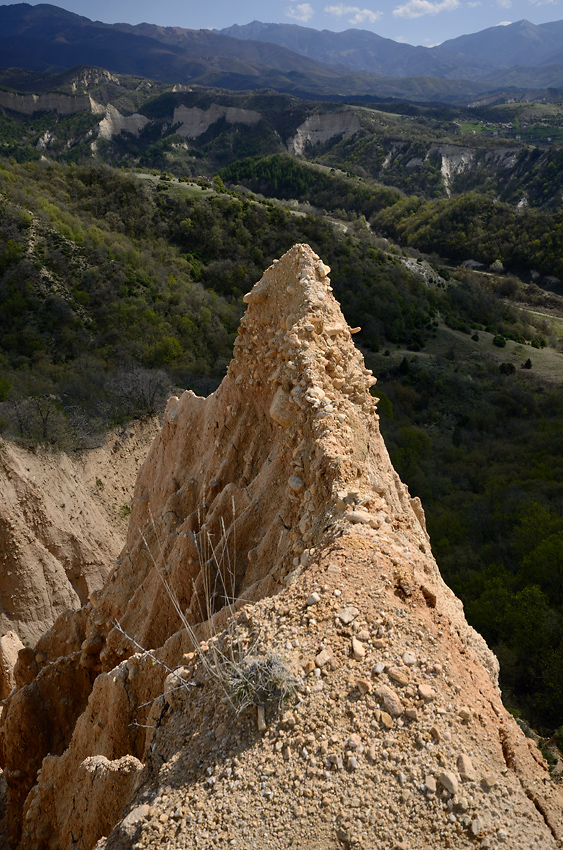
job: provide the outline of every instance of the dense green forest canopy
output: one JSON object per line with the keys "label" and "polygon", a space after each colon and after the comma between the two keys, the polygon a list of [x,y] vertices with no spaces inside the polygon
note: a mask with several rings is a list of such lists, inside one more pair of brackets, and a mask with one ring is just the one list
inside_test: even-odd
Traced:
{"label": "dense green forest canopy", "polygon": [[[563,273],[560,212],[515,207],[475,193],[449,198],[409,196],[402,189],[278,154],[231,163],[210,183],[90,163],[0,160],[0,426],[7,437],[71,449],[95,444],[106,427],[158,409],[170,387],[189,387],[204,393],[216,387],[226,369],[243,306],[241,298],[273,260],[296,242],[307,241],[332,268],[332,285],[350,324],[363,327],[357,338],[369,365],[379,377],[381,426],[395,466],[414,494],[422,497],[434,551],[445,578],[465,603],[468,617],[500,655],[502,685],[507,703],[550,732],[563,723],[563,416],[561,299],[504,271]],[[471,257],[493,267],[483,275],[457,263]]]}
{"label": "dense green forest canopy", "polygon": [[368,219],[373,229],[403,245],[459,262],[472,259],[488,266],[498,260],[505,267],[517,272],[536,270],[544,274],[563,278],[563,216],[560,210],[551,213],[531,208],[516,209],[511,205],[475,192],[466,193],[449,199],[427,200],[416,195],[405,195],[397,189],[335,173],[318,172],[310,164],[298,161],[286,155],[279,154],[267,157],[256,157],[233,163],[220,172],[224,182],[243,185],[266,196],[307,201],[321,209],[360,213]]}

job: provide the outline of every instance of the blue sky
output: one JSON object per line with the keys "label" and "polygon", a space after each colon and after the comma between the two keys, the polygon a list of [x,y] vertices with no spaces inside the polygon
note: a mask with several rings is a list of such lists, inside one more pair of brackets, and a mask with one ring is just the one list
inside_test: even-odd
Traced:
{"label": "blue sky", "polygon": [[[371,30],[382,36],[413,44],[432,45],[463,34],[475,32],[488,27],[526,19],[536,24],[563,19],[563,0],[443,0],[356,0],[338,2],[334,0],[311,0],[307,2],[287,0],[210,0],[201,3],[190,0],[118,0],[62,0],[53,4],[89,18],[106,22],[151,23],[189,28],[222,28],[235,23],[244,24],[252,21],[296,23],[318,29],[343,30],[352,27]],[[1,1],[0,5],[11,5]]]}

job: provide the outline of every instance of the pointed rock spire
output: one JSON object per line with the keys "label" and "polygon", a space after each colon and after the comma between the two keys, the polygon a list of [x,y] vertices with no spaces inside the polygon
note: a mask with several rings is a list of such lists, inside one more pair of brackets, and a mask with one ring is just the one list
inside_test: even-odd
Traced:
{"label": "pointed rock spire", "polygon": [[[144,829],[142,846],[160,846],[162,816],[154,833],[137,786],[146,764],[155,784],[166,783],[166,797],[204,787],[206,813],[220,821],[233,791],[215,770],[225,754],[236,766],[236,788],[256,788],[270,762],[272,783],[290,767],[302,779],[305,757],[308,799],[321,798],[329,816],[315,819],[319,846],[351,839],[348,813],[335,800],[362,800],[388,815],[389,832],[381,832],[381,822],[365,818],[361,829],[392,842],[400,822],[407,832],[414,816],[417,847],[445,847],[460,837],[466,805],[456,791],[456,766],[476,805],[489,807],[488,790],[460,770],[459,752],[471,752],[475,775],[510,772],[514,846],[528,846],[530,834],[560,838],[560,795],[537,780],[542,774],[517,727],[502,707],[496,683],[498,663],[481,638],[467,625],[461,604],[443,583],[429,547],[422,509],[394,472],[379,431],[372,376],[353,344],[352,334],[330,289],[329,270],[307,245],[297,245],[271,266],[248,294],[232,361],[220,388],[206,399],[188,391],[169,400],[163,427],[138,475],[126,544],[105,587],[81,611],[66,613],[40,641],[27,667],[20,663],[18,686],[7,699],[2,718],[2,758],[9,787],[8,817],[11,842],[29,850],[49,842],[90,850],[102,835],[108,835],[125,805],[136,804],[104,846],[117,848],[128,830]],[[303,674],[299,706],[277,724],[275,746],[262,711],[258,733],[233,716],[209,671],[214,658],[233,650],[232,623],[236,623],[239,645],[260,653],[276,652]],[[253,842],[263,826],[263,804],[280,824],[295,801],[295,790],[277,780],[268,803],[241,794],[237,816]],[[176,693],[176,681],[138,647],[156,649],[160,660],[203,686]],[[292,819],[291,828],[304,844],[311,840],[310,823]],[[404,775],[381,767],[392,752],[406,764]],[[499,732],[485,733],[460,704],[475,701],[482,725]],[[427,807],[437,790],[436,776],[449,807]],[[198,634],[199,653],[178,614],[178,608]],[[468,821],[475,836],[485,827],[474,814]],[[418,802],[398,822],[411,798]]]}

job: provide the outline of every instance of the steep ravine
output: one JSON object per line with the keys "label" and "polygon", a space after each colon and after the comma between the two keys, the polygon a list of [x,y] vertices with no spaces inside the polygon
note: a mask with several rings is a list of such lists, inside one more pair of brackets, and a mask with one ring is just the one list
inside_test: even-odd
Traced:
{"label": "steep ravine", "polygon": [[[271,266],[249,294],[229,370],[219,389],[205,400],[188,392],[169,401],[163,427],[138,475],[126,544],[104,587],[79,611],[63,614],[33,650],[21,651],[17,669],[18,687],[7,700],[2,719],[2,758],[8,784],[8,833],[12,846],[25,850],[139,848],[380,848],[559,847],[563,833],[563,799],[537,749],[530,745],[502,705],[496,679],[498,663],[481,638],[466,623],[461,605],[443,582],[431,553],[420,502],[411,498],[392,467],[380,435],[373,383],[332,292],[327,268],[307,245],[297,245]],[[233,712],[215,675],[232,653],[264,661],[275,654],[298,681],[296,696],[279,710]],[[199,637],[199,649],[189,637],[167,594],[166,583]],[[172,677],[146,652],[136,652],[131,637],[178,673]],[[238,610],[234,619],[225,603],[227,596]]]}

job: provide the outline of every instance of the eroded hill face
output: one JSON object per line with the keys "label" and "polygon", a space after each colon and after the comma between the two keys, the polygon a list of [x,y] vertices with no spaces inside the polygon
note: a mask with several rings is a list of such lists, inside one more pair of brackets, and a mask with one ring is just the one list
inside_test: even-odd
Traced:
{"label": "eroded hill face", "polygon": [[[197,847],[468,847],[472,846],[555,847],[562,834],[561,797],[549,784],[547,770],[502,706],[496,683],[497,660],[465,621],[460,603],[444,585],[430,551],[422,510],[393,471],[379,431],[371,377],[329,287],[328,269],[307,245],[298,245],[271,266],[249,294],[229,372],[217,392],[205,399],[187,393],[169,401],[165,422],[138,476],[126,545],[104,588],[80,611],[64,615],[18,663],[19,688],[9,699],[2,718],[2,758],[9,787],[9,838],[19,848],[97,848]],[[216,660],[234,655],[240,663],[278,656],[297,683],[296,695],[279,710],[269,704],[263,716],[253,707],[236,715],[222,688]],[[166,585],[201,642],[195,645],[170,599]],[[187,684],[177,689],[178,678],[137,648],[148,648]]]}
{"label": "eroded hill face", "polygon": [[86,604],[90,593],[101,589],[123,544],[126,528],[123,514],[128,507],[138,469],[158,428],[158,422],[134,424],[119,436],[114,434],[104,446],[73,458],[64,454],[26,449],[5,441],[0,448],[0,555],[2,566],[0,577],[0,626],[2,633],[15,630],[22,642],[33,645],[64,610]]}

